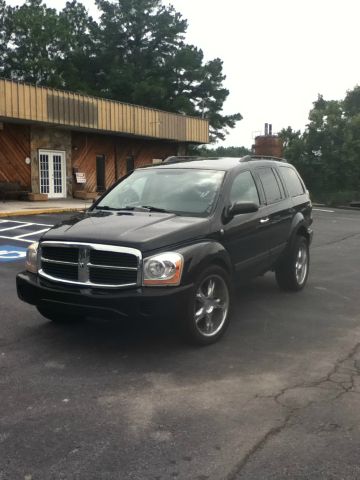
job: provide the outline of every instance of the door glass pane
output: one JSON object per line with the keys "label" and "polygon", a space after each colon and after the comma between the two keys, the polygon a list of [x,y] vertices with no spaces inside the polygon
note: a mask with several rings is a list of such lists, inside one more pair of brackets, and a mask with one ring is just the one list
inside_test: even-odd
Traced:
{"label": "door glass pane", "polygon": [[252,176],[250,172],[246,171],[239,174],[234,180],[231,188],[230,195],[230,200],[231,204],[238,202],[245,201],[254,202],[255,204],[259,204],[259,198],[256,186]]}
{"label": "door glass pane", "polygon": [[60,155],[53,155],[53,165],[54,185],[54,194],[61,194],[63,190],[62,181],[62,156]]}
{"label": "door glass pane", "polygon": [[276,178],[271,168],[262,168],[257,171],[260,177],[264,190],[267,204],[271,204],[280,201],[282,197],[280,189]]}
{"label": "door glass pane", "polygon": [[50,187],[49,180],[49,158],[48,154],[40,154],[40,192],[45,194],[49,194],[50,192],[49,185]]}

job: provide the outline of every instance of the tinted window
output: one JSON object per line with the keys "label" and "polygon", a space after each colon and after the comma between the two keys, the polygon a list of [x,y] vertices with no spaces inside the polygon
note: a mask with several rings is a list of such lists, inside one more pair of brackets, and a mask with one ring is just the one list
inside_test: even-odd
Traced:
{"label": "tinted window", "polygon": [[248,171],[241,173],[235,178],[231,188],[230,195],[230,202],[232,203],[240,201],[246,201],[253,202],[259,205],[259,199],[257,189],[251,173]]}
{"label": "tinted window", "polygon": [[272,169],[270,168],[262,168],[256,171],[259,175],[264,189],[267,204],[271,204],[277,202],[282,198],[278,182]]}
{"label": "tinted window", "polygon": [[298,196],[303,194],[304,193],[304,189],[302,184],[299,178],[297,173],[292,169],[287,167],[280,167],[280,171],[285,182],[288,191],[291,196]]}

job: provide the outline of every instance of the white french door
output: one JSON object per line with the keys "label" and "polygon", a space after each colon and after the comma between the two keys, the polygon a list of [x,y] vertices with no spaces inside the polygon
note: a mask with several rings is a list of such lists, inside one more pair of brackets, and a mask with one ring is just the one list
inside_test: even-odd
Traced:
{"label": "white french door", "polygon": [[39,150],[39,164],[40,186],[40,193],[48,194],[48,198],[62,198],[66,197],[66,171],[65,152],[61,151]]}

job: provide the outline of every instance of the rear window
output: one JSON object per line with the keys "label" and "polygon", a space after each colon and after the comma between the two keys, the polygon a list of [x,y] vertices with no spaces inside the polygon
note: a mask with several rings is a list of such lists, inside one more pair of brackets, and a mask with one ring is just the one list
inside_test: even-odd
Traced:
{"label": "rear window", "polygon": [[289,193],[292,197],[298,196],[304,194],[305,192],[303,185],[296,171],[291,168],[285,167],[279,167],[281,173],[286,185],[287,189]]}

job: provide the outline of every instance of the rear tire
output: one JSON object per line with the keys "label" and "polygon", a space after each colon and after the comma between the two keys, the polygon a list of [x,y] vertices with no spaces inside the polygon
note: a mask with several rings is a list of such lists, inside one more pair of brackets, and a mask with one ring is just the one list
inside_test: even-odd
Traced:
{"label": "rear tire", "polygon": [[84,319],[84,317],[80,315],[75,315],[60,309],[56,309],[53,307],[40,305],[36,307],[38,311],[42,316],[51,321],[58,324],[69,324],[76,323]]}
{"label": "rear tire", "polygon": [[276,280],[280,289],[287,291],[301,291],[305,286],[308,278],[310,258],[309,253],[309,244],[307,239],[303,236],[297,236],[295,239],[290,251],[287,254],[280,262],[275,271]]}
{"label": "rear tire", "polygon": [[181,319],[187,340],[191,343],[204,346],[214,343],[220,339],[227,329],[230,319],[231,290],[230,286],[231,284],[229,276],[225,270],[217,266],[212,266],[207,268],[197,277],[190,302],[186,307],[185,316]]}

